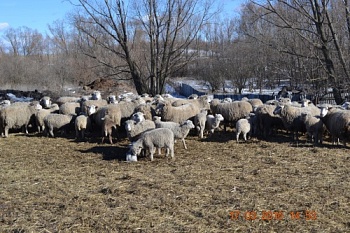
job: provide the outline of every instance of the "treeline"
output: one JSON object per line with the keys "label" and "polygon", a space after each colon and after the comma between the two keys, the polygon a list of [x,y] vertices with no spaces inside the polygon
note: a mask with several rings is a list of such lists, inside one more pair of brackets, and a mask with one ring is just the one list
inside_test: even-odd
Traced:
{"label": "treeline", "polygon": [[98,78],[104,77],[120,80],[130,80],[130,85],[134,85],[139,94],[144,93],[156,94],[164,92],[165,83],[174,77],[194,77],[209,82],[213,91],[224,90],[225,79],[233,82],[239,94],[243,88],[258,89],[272,87],[284,83],[292,89],[307,89],[308,93],[325,92],[331,88],[338,103],[344,101],[340,94],[349,87],[350,49],[350,17],[348,0],[327,1],[321,0],[304,0],[248,1],[243,5],[239,16],[228,18],[215,6],[215,2],[202,0],[166,0],[162,1],[148,0],[131,2],[127,5],[122,1],[77,0],[79,6],[76,11],[72,12],[68,20],[59,20],[48,26],[49,35],[43,35],[34,29],[26,27],[8,29],[4,32],[0,49],[0,85],[13,88],[24,85],[59,90],[68,85],[86,84]]}

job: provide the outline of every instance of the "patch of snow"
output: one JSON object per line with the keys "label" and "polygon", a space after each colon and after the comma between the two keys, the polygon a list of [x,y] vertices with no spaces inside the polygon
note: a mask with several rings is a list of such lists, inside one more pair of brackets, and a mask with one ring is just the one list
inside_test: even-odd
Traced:
{"label": "patch of snow", "polygon": [[29,102],[33,100],[33,98],[29,97],[16,97],[14,94],[10,93],[5,94],[7,95],[11,102]]}

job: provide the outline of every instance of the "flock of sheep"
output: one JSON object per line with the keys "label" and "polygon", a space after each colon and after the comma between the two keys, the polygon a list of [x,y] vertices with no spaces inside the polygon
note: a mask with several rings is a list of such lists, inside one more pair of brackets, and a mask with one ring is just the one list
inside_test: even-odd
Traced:
{"label": "flock of sheep", "polygon": [[266,138],[275,133],[280,129],[292,132],[292,139],[297,141],[299,132],[306,132],[315,145],[322,143],[326,131],[330,134],[333,144],[342,141],[345,146],[350,137],[350,112],[347,103],[342,106],[332,106],[328,105],[316,106],[306,99],[300,102],[293,102],[288,98],[281,98],[277,100],[271,100],[264,103],[259,99],[250,99],[244,98],[239,101],[211,99],[207,95],[199,96],[194,95],[185,100],[167,95],[151,97],[145,94],[140,96],[132,94],[118,96],[110,95],[103,99],[100,91],[94,91],[91,95],[79,97],[63,97],[53,100],[47,95],[38,101],[26,102],[12,102],[5,100],[1,102],[0,113],[0,130],[2,137],[9,137],[9,130],[21,128],[28,134],[28,126],[36,127],[37,132],[53,138],[58,130],[62,133],[69,133],[69,129],[74,129],[76,138],[84,139],[88,133],[102,137],[102,144],[107,136],[112,145],[113,137],[124,128],[130,143],[129,151],[126,156],[126,161],[137,161],[137,157],[148,152],[152,161],[156,148],[160,154],[162,148],[166,148],[166,156],[174,157],[174,144],[176,139],[181,140],[185,149],[187,149],[185,139],[191,130],[201,138],[210,137],[222,123],[226,132],[227,127],[235,128],[237,143],[241,135],[246,142],[248,135]]}

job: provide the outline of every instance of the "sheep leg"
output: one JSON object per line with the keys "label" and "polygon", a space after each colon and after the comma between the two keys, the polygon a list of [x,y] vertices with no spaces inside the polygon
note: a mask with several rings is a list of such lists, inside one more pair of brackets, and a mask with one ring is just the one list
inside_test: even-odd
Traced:
{"label": "sheep leg", "polygon": [[247,141],[247,134],[245,132],[243,135],[244,141]]}
{"label": "sheep leg", "polygon": [[238,144],[239,141],[239,137],[241,132],[237,132],[236,135],[236,141]]}
{"label": "sheep leg", "polygon": [[184,138],[180,139],[182,140],[184,148],[187,150],[187,146],[185,142],[185,139]]}
{"label": "sheep leg", "polygon": [[169,147],[170,153],[172,160],[174,157],[174,148],[172,145],[171,147]]}
{"label": "sheep leg", "polygon": [[9,127],[7,126],[5,126],[4,131],[5,137],[7,138],[9,134]]}
{"label": "sheep leg", "polygon": [[155,147],[151,147],[149,148],[150,152],[150,157],[151,161],[153,161],[153,157],[155,156],[153,156],[155,152],[156,148]]}
{"label": "sheep leg", "polygon": [[110,144],[113,144],[113,141],[112,134],[109,134],[109,140]]}
{"label": "sheep leg", "polygon": [[81,137],[84,141],[85,137],[85,129],[82,129],[81,132]]}

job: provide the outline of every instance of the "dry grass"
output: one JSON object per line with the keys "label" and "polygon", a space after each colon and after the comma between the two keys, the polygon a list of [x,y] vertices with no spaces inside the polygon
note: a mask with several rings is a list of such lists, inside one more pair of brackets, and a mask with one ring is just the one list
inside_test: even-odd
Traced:
{"label": "dry grass", "polygon": [[[349,148],[331,147],[328,142],[323,147],[314,147],[304,143],[294,146],[284,140],[273,138],[268,142],[255,139],[246,143],[235,143],[233,133],[218,133],[213,138],[200,141],[196,136],[187,138],[188,151],[184,149],[180,141],[176,143],[174,161],[158,155],[152,163],[148,158],[140,158],[137,163],[124,163],[128,143],[125,139],[113,145],[90,142],[77,142],[72,139],[62,138],[45,138],[34,135],[12,134],[7,138],[0,138],[0,232],[345,232],[350,230],[349,212],[350,162]],[[283,211],[283,220],[261,220],[264,211]],[[256,220],[245,220],[245,211],[255,211],[258,215]],[[312,211],[317,214],[317,219],[309,220],[304,211]],[[241,211],[238,220],[230,219],[230,211]],[[292,219],[289,212],[301,212],[300,219]]]}

